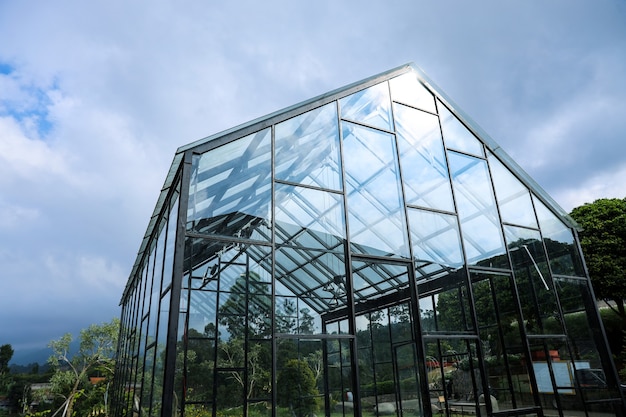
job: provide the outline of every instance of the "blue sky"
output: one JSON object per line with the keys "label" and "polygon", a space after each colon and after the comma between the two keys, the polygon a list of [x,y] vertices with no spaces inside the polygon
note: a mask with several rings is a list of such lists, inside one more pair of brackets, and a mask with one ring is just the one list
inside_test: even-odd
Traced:
{"label": "blue sky", "polygon": [[204,0],[135,2],[115,1],[0,2],[0,147],[0,344],[9,343],[18,351],[41,348],[62,334],[119,316],[119,300],[174,151],[182,145],[350,83],[413,61],[489,134],[566,210],[601,197],[626,197],[626,4],[623,0],[587,1],[488,0],[479,2],[395,0],[390,2],[355,0],[209,2]]}

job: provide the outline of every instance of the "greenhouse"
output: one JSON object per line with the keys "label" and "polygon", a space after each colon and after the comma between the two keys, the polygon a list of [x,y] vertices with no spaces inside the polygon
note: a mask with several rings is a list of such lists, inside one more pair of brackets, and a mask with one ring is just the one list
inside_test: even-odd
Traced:
{"label": "greenhouse", "polygon": [[121,330],[113,395],[113,413],[117,416],[256,417],[369,416],[593,416],[624,415],[622,395],[577,237],[577,225],[522,169],[418,68],[410,63],[177,149],[122,296]]}

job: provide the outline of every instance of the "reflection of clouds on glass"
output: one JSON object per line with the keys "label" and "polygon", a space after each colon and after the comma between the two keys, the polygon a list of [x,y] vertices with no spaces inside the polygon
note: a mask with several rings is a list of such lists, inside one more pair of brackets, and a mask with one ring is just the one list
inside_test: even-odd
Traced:
{"label": "reflection of clouds on glass", "polygon": [[408,256],[408,250],[406,243],[406,230],[394,139],[393,135],[344,122],[343,127],[343,144],[351,238],[353,243],[386,253],[395,253],[401,256]]}
{"label": "reflection of clouds on glass", "polygon": [[535,218],[529,190],[490,152],[488,158],[500,211],[503,221],[510,223],[531,227],[537,227],[537,222]]}
{"label": "reflection of clouds on glass", "polygon": [[[221,216],[224,220],[228,215],[236,213],[258,219],[257,227],[263,229],[265,236],[269,235],[266,222],[260,222],[260,220],[270,220],[271,196],[271,129],[265,130],[252,134],[194,157],[189,192],[188,224],[196,230],[206,232],[217,229],[215,219]],[[233,233],[238,231],[232,228],[222,227],[222,233]]]}
{"label": "reflection of clouds on glass", "polygon": [[555,215],[537,198],[533,197],[541,230],[544,238],[549,238],[556,241],[570,244],[574,242],[572,230],[568,227]]}
{"label": "reflection of clouds on glass", "polygon": [[340,105],[342,118],[356,121],[386,130],[392,130],[390,102],[388,86],[386,82],[365,89],[343,98],[339,101]]}
{"label": "reflection of clouds on glass", "polygon": [[440,101],[438,105],[442,128],[444,141],[447,148],[464,152],[479,156],[484,156],[482,144]]}
{"label": "reflection of clouds on glass", "polygon": [[486,161],[473,157],[452,152],[448,152],[448,156],[459,217],[464,240],[467,259],[469,263],[475,263],[504,253],[504,245],[500,227],[500,223],[490,182]]}
{"label": "reflection of clouds on glass", "polygon": [[339,152],[339,140],[336,103],[331,103],[322,107],[315,109],[276,125],[275,130],[275,179],[284,180],[328,189],[341,190],[341,174]]}
{"label": "reflection of clouds on glass", "polygon": [[438,118],[433,115],[401,105],[394,104],[394,114],[398,136],[398,143],[406,201],[409,204],[449,211],[454,210],[450,185],[443,144],[439,128]]}
{"label": "reflection of clouds on glass", "polygon": [[[341,195],[312,189],[281,184],[276,184],[276,207],[275,218],[277,226],[282,229],[281,233],[276,232],[277,243],[288,241],[292,244],[297,243],[293,240],[298,240],[297,234],[316,232],[324,239],[330,239],[328,248],[336,245],[345,238],[343,199]],[[289,229],[293,229],[293,233],[288,233]]]}
{"label": "reflection of clouds on glass", "polygon": [[394,78],[390,80],[390,84],[392,99],[433,113],[436,113],[434,98],[432,94],[420,83],[415,73],[410,72]]}
{"label": "reflection of clouds on glass", "polygon": [[455,268],[459,267],[463,265],[463,258],[457,220],[456,216],[414,209],[409,209],[408,211],[413,251],[413,257],[421,262],[428,261],[444,266]]}

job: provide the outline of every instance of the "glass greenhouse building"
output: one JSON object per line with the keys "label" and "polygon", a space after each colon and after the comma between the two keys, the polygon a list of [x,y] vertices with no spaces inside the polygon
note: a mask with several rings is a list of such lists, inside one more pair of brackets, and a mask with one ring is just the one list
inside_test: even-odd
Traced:
{"label": "glass greenhouse building", "polygon": [[420,69],[408,64],[177,149],[121,300],[121,329],[113,398],[115,416],[255,417],[488,415],[501,416],[624,416],[623,399],[580,248],[575,223],[500,147],[451,101]]}

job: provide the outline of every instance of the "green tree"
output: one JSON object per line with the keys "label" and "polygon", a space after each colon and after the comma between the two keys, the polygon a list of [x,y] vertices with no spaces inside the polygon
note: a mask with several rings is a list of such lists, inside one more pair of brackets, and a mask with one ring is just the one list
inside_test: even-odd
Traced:
{"label": "green tree", "polygon": [[287,361],[284,367],[279,373],[277,377],[277,397],[278,405],[284,407],[288,407],[295,417],[307,417],[316,411],[317,407],[317,398],[318,392],[314,374],[305,360],[292,359]]}
{"label": "green tree", "polygon": [[110,323],[94,324],[80,331],[78,351],[70,355],[70,349],[73,339],[71,334],[66,334],[59,339],[51,341],[48,346],[54,351],[48,362],[54,367],[55,371],[50,381],[53,393],[63,400],[53,416],[71,417],[75,414],[88,415],[95,406],[107,408],[107,404],[104,404],[104,396],[94,396],[104,388],[91,385],[89,381],[89,376],[102,376],[110,380],[114,372],[114,357],[117,345],[120,324],[118,319],[113,319]]}
{"label": "green tree", "polygon": [[626,311],[624,301],[626,297],[626,199],[599,199],[592,203],[585,204],[574,209],[571,213],[571,217],[579,223],[583,229],[580,233],[581,246],[585,257],[596,296],[600,299],[612,302],[611,306],[626,325]]}
{"label": "green tree", "polygon": [[0,393],[6,393],[9,388],[11,383],[10,370],[8,365],[13,355],[14,351],[10,344],[6,344],[1,346],[0,347]]}

